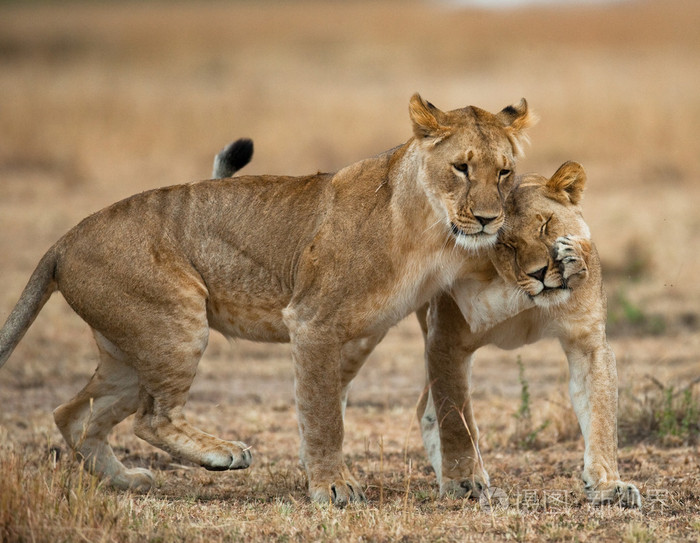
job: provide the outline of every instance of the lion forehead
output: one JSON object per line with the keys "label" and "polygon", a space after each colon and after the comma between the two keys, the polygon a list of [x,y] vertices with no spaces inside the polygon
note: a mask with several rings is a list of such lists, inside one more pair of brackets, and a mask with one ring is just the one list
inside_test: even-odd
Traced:
{"label": "lion forehead", "polygon": [[590,230],[583,218],[580,206],[555,200],[548,196],[543,186],[535,179],[529,180],[525,179],[510,196],[506,212],[507,224],[499,236],[499,242],[512,247],[517,253],[516,259],[504,255],[499,259],[499,268],[508,270],[521,276],[525,271],[515,269],[517,260],[540,256],[545,258],[549,251],[549,247],[558,237],[571,235],[590,239]]}
{"label": "lion forehead", "polygon": [[506,132],[502,127],[465,120],[456,126],[451,137],[445,139],[446,147],[454,147],[464,151],[465,158],[486,162],[499,162],[506,163],[515,161],[514,151],[510,140]]}

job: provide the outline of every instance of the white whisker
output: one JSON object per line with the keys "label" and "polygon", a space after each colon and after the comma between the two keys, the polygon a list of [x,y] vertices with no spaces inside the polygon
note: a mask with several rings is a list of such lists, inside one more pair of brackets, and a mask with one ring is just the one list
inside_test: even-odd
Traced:
{"label": "white whisker", "polygon": [[439,217],[436,221],[427,227],[426,227],[422,233],[423,234],[425,234],[430,230],[440,223],[443,220],[440,218]]}

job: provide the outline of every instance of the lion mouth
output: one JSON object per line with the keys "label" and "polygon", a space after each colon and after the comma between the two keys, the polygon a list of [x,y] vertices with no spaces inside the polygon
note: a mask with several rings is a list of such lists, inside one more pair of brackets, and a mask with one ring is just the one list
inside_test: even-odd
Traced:
{"label": "lion mouth", "polygon": [[458,226],[454,223],[450,223],[451,231],[455,237],[464,236],[478,237],[479,236],[488,236],[491,234],[488,234],[482,230],[478,232],[470,233],[467,232]]}
{"label": "lion mouth", "polygon": [[554,288],[550,287],[546,287],[537,294],[535,295],[530,295],[531,300],[539,307],[553,307],[562,304],[568,300],[571,294],[571,290],[563,286]]}
{"label": "lion mouth", "polygon": [[468,250],[479,250],[490,246],[496,243],[497,239],[497,234],[491,234],[482,230],[478,232],[468,233],[454,223],[450,223],[450,228],[455,240],[456,244]]}

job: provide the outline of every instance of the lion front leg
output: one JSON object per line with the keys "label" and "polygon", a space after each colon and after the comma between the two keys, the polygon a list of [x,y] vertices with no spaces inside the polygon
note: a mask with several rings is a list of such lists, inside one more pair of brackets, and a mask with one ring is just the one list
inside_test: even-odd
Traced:
{"label": "lion front leg", "polygon": [[564,344],[569,362],[570,374],[569,386],[572,403],[581,428],[585,444],[583,478],[586,494],[590,502],[597,505],[617,503],[625,507],[641,507],[641,497],[638,489],[632,484],[621,481],[617,466],[617,375],[614,354],[606,341],[592,350],[583,349],[570,344]]}
{"label": "lion front leg", "polygon": [[441,496],[478,498],[489,485],[489,478],[483,466],[478,446],[478,430],[472,409],[470,396],[472,352],[468,344],[470,331],[459,309],[450,296],[442,295],[431,302],[426,339],[426,370],[427,392],[423,401],[419,403],[418,413],[424,445],[439,482]]}
{"label": "lion front leg", "polygon": [[341,376],[341,342],[332,340],[333,332],[314,330],[307,325],[298,327],[291,335],[295,375],[295,391],[301,443],[301,457],[307,473],[311,499],[317,503],[343,506],[351,502],[365,501],[365,497],[361,486],[344,463],[342,447],[344,435],[343,416],[343,400]]}

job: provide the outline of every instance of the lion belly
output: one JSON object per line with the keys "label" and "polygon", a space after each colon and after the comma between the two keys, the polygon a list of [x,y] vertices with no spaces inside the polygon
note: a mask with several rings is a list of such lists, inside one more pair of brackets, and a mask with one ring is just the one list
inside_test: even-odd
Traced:
{"label": "lion belly", "polygon": [[255,302],[244,296],[235,297],[227,296],[209,298],[207,305],[207,315],[210,327],[229,337],[233,337],[263,342],[289,342],[289,334],[287,328],[282,319],[282,310],[284,306],[259,300]]}

